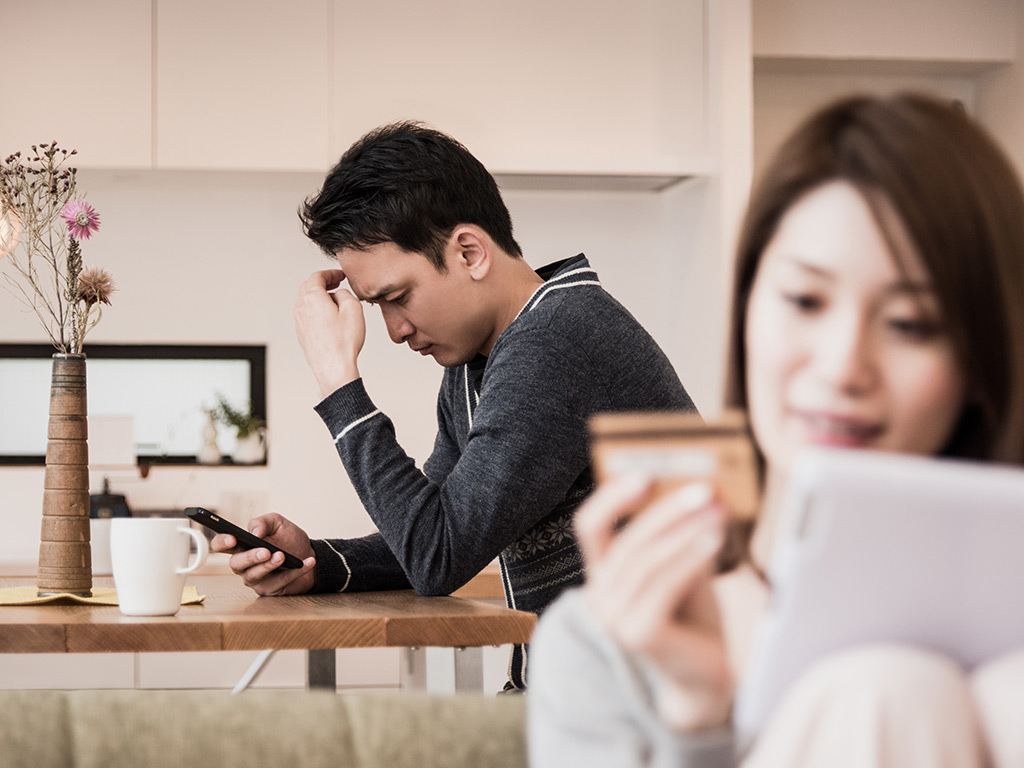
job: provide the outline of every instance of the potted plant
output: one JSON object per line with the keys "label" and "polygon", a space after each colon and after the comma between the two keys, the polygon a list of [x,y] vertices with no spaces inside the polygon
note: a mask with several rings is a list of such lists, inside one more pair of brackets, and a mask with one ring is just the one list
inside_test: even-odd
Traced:
{"label": "potted plant", "polygon": [[236,430],[237,445],[232,455],[233,462],[237,464],[251,464],[262,463],[266,456],[266,420],[253,415],[251,403],[243,410],[232,405],[221,393],[217,394],[217,405],[214,410],[215,420]]}

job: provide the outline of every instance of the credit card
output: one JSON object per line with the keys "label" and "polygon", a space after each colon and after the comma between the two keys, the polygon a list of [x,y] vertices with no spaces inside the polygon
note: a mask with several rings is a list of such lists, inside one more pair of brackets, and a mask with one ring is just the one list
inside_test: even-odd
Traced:
{"label": "credit card", "polygon": [[715,489],[718,501],[728,510],[731,517],[744,520],[753,519],[760,506],[759,474],[755,450],[744,412],[725,411],[720,418],[707,422],[694,412],[605,413],[594,416],[589,423],[592,456],[597,482],[602,483],[613,477],[629,474],[647,475],[653,479],[655,496],[660,496],[693,481],[706,482]]}

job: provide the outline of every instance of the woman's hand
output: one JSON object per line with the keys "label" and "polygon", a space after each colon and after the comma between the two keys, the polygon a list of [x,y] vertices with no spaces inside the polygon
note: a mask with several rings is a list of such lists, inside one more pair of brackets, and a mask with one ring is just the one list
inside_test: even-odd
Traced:
{"label": "woman's hand", "polygon": [[732,680],[717,607],[711,587],[715,559],[724,537],[727,513],[714,502],[711,487],[701,483],[691,484],[651,502],[651,481],[637,478],[618,479],[601,486],[581,508],[576,519],[577,536],[587,565],[587,581],[583,589],[584,599],[593,615],[623,649],[652,663],[669,682],[658,694],[658,706],[664,722],[679,731],[689,731],[720,726],[728,720],[732,699]]}

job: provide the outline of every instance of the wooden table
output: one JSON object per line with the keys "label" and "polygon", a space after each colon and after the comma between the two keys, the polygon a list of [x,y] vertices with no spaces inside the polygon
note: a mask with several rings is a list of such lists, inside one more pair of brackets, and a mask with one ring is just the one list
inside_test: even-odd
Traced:
{"label": "wooden table", "polygon": [[[45,604],[33,606],[0,606],[0,653],[68,653],[303,649],[309,651],[307,678],[310,686],[335,688],[334,650],[340,648],[391,647],[418,649],[433,647],[455,649],[528,642],[537,616],[477,600],[454,597],[423,597],[410,590],[381,592],[319,594],[282,597],[258,597],[234,575],[201,575],[187,580],[207,596],[203,604],[185,606],[173,617],[127,617],[117,607],[79,604]],[[461,681],[458,658],[455,662],[455,689],[478,688],[483,684],[478,660],[466,658]],[[425,657],[409,652],[405,674],[411,687],[418,686]],[[0,578],[0,587],[33,583],[30,578]],[[95,586],[113,586],[109,578],[96,577]]]}

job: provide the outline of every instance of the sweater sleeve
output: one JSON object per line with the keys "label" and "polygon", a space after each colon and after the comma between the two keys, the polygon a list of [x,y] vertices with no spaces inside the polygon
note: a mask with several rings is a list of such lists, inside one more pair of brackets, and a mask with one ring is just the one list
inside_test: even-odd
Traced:
{"label": "sweater sleeve", "polygon": [[[423,595],[449,594],[468,581],[504,549],[555,508],[588,465],[586,422],[596,384],[580,387],[579,380],[597,382],[598,376],[587,369],[589,362],[556,334],[532,331],[502,345],[501,355],[490,360],[465,446],[456,454],[443,424],[425,475],[397,442],[392,421],[375,407],[359,379],[331,394],[315,408],[332,433],[347,472],[363,504],[411,585]],[[360,553],[345,551],[354,584],[360,569],[372,566]]]}
{"label": "sweater sleeve", "polygon": [[737,765],[732,729],[726,728],[706,733],[680,734],[665,727],[656,717],[646,677],[591,618],[576,589],[563,594],[542,616],[531,642],[531,670],[528,709],[529,764],[534,768],[560,768],[567,765],[586,765],[595,768],[630,768],[649,765],[661,768],[731,768]]}
{"label": "sweater sleeve", "polygon": [[[317,572],[316,591],[325,592],[394,589],[409,589],[411,585],[402,567],[379,532],[359,539],[327,539],[310,541],[317,559]],[[424,474],[435,483],[440,484],[457,461],[458,453],[443,397],[439,396],[437,407],[438,430],[432,452],[424,467]],[[357,402],[356,407],[365,407],[366,403]]]}
{"label": "sweater sleeve", "polygon": [[311,543],[317,563],[315,592],[359,591],[409,589],[411,586],[401,567],[378,532],[367,536],[354,539],[312,539]]}

